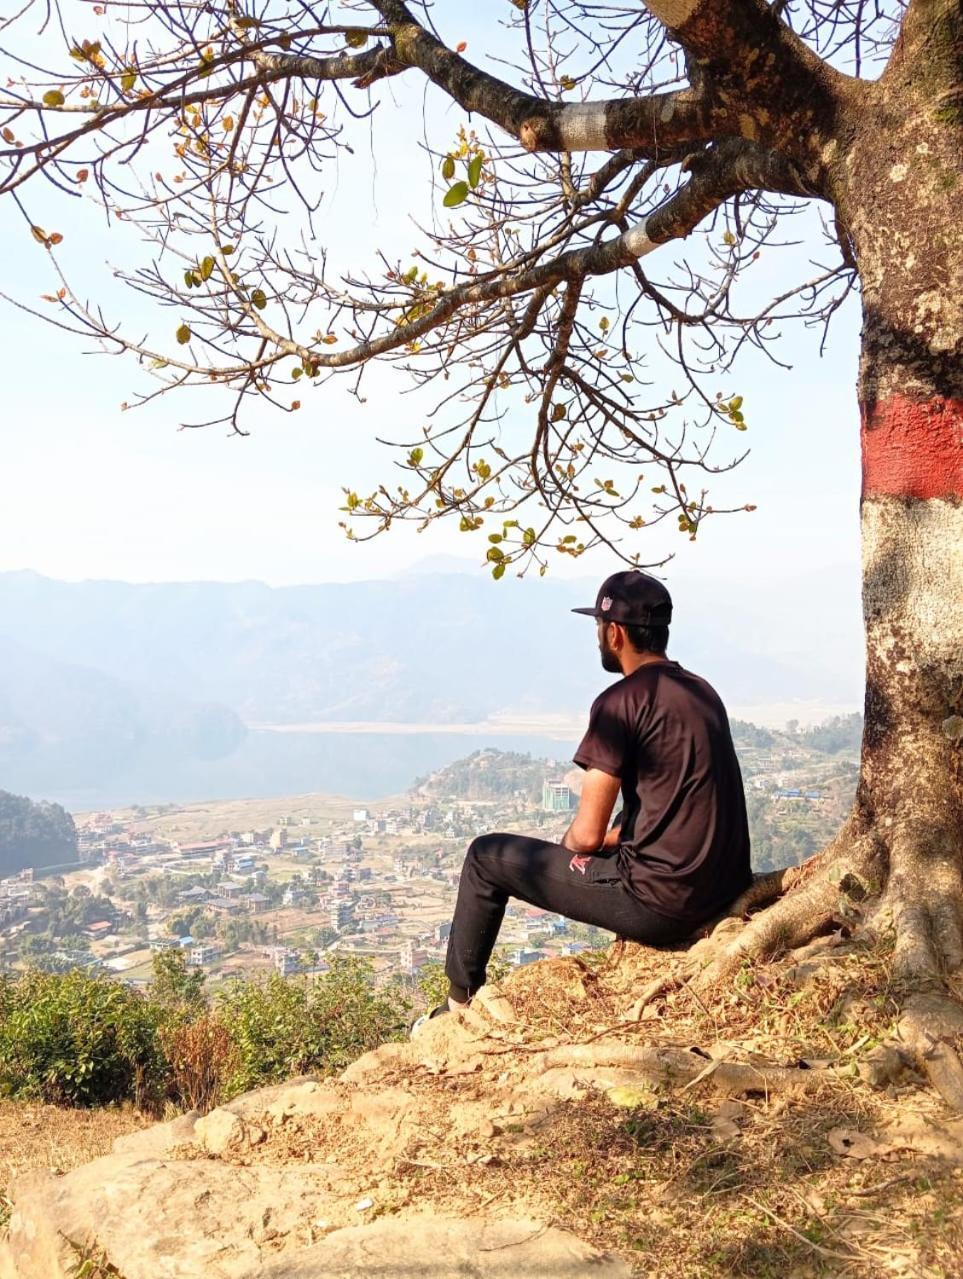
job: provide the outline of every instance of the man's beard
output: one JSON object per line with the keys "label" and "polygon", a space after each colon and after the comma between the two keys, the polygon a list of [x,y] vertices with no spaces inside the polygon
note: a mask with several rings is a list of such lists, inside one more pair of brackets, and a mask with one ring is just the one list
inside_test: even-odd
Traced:
{"label": "man's beard", "polygon": [[604,670],[609,673],[614,673],[621,674],[621,666],[617,655],[608,644],[607,638],[604,634],[600,637],[599,644],[601,663]]}

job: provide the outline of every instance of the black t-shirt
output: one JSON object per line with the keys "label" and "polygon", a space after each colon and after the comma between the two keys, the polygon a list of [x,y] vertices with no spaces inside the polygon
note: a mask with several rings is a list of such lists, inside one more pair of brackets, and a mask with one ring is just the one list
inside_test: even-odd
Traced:
{"label": "black t-shirt", "polygon": [[749,837],[743,784],[724,705],[708,683],[668,659],[647,663],[606,689],[592,705],[588,729],[573,759],[581,767],[598,769],[621,779],[623,810],[617,862],[620,874],[628,889],[655,912],[695,926],[719,913],[751,883]]}

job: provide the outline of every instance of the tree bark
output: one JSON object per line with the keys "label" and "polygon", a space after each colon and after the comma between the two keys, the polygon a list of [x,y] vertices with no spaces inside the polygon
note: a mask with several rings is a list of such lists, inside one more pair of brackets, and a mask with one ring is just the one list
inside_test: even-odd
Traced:
{"label": "tree bark", "polygon": [[895,927],[897,975],[913,980],[936,979],[963,961],[963,736],[959,717],[963,712],[963,248],[958,204],[963,191],[963,20],[956,0],[920,0],[912,6],[886,74],[873,87],[842,164],[837,167],[840,217],[851,237],[862,286],[863,326],[859,392],[861,413],[863,594],[867,662],[864,739],[856,807],[860,827],[873,832],[883,889],[882,913]]}
{"label": "tree bark", "polygon": [[945,1096],[963,1109],[963,1073],[946,1063],[947,1043],[963,1030],[963,1011],[937,1000],[948,974],[963,963],[963,238],[960,210],[963,193],[963,15],[957,0],[913,0],[889,66],[879,83],[856,85],[841,110],[834,138],[823,150],[829,193],[857,264],[862,288],[863,322],[859,387],[862,458],[861,520],[866,664],[865,724],[859,785],[852,812],[839,837],[799,872],[786,894],[716,952],[698,982],[709,986],[747,959],[800,943],[838,917],[846,894],[856,898],[869,925],[894,941],[894,976],[905,985],[903,1037]]}

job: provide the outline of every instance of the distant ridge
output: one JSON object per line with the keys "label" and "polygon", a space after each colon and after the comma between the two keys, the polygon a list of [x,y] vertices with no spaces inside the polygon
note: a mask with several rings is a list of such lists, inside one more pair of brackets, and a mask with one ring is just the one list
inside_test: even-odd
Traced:
{"label": "distant ridge", "polygon": [[[329,788],[325,774],[334,759],[330,745],[312,770],[303,766],[306,749],[322,752],[322,743],[258,741],[256,751],[243,746],[245,726],[323,723],[452,725],[559,716],[580,719],[608,677],[599,670],[592,624],[568,611],[594,595],[593,581],[554,579],[494,582],[482,573],[448,572],[449,556],[394,579],[272,588],[256,581],[135,584],[107,581],[59,582],[31,572],[0,573],[0,784],[56,798],[75,788],[156,798],[228,793]],[[808,702],[839,706],[858,704],[861,678],[858,624],[841,587],[813,578],[743,600],[722,582],[678,588],[670,654],[710,680],[744,719],[762,703]],[[365,759],[360,740],[354,772],[334,768],[334,789],[371,794],[385,762],[396,786],[401,780],[397,743]],[[433,746],[409,771],[443,762],[442,747]],[[276,776],[284,758],[291,762],[291,777]],[[197,770],[191,761],[213,761],[216,767]]]}

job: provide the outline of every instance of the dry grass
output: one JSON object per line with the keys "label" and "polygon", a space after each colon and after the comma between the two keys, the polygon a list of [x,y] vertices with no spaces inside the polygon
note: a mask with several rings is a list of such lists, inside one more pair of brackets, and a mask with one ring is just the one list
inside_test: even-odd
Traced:
{"label": "dry grass", "polygon": [[0,1230],[4,1225],[10,1210],[9,1187],[14,1176],[34,1170],[64,1172],[109,1152],[115,1138],[148,1125],[151,1119],[132,1108],[89,1110],[70,1110],[42,1104],[0,1102]]}
{"label": "dry grass", "polygon": [[[632,948],[579,962],[553,961],[515,971],[501,990],[522,1024],[494,1029],[475,1059],[446,1066],[389,1065],[360,1090],[374,1108],[387,1107],[375,1128],[350,1113],[357,1089],[331,1081],[346,1103],[324,1116],[308,1114],[266,1127],[258,1143],[230,1158],[242,1163],[327,1163],[343,1182],[329,1225],[357,1224],[356,1197],[371,1194],[375,1215],[433,1208],[462,1215],[528,1215],[559,1226],[622,1256],[641,1279],[959,1279],[963,1271],[963,1166],[896,1142],[874,1146],[869,1137],[914,1120],[920,1131],[945,1131],[946,1116],[933,1092],[911,1072],[881,1092],[870,1089],[859,1076],[859,1062],[894,1027],[899,1003],[885,948],[826,938],[783,960],[747,968],[707,1002],[683,982],[656,990],[663,977],[681,977],[685,956]],[[511,1099],[536,1096],[545,1049],[572,1044],[697,1045],[734,1060],[834,1066],[805,1094],[768,1092],[766,1085],[737,1100],[715,1092],[710,1074],[683,1087],[608,1088],[581,1082],[566,1101],[517,1111]],[[105,1149],[115,1135],[144,1121],[128,1112],[88,1114],[9,1106],[0,1109],[0,1185],[12,1166],[68,1167]],[[4,1137],[11,1122],[19,1130],[20,1158],[10,1161]],[[864,1137],[843,1154],[837,1137],[840,1128]],[[22,1116],[33,1110],[35,1128],[25,1141]]]}
{"label": "dry grass", "polygon": [[[610,957],[544,963],[514,972],[502,990],[526,1028],[476,1069],[448,1073],[405,1069],[368,1089],[402,1087],[417,1100],[413,1132],[377,1156],[364,1126],[330,1120],[287,1124],[245,1157],[257,1162],[334,1160],[360,1193],[375,1185],[379,1213],[426,1207],[463,1214],[523,1213],[551,1222],[624,1257],[645,1279],[806,1279],[819,1277],[957,1279],[963,1274],[963,1168],[907,1147],[871,1150],[867,1159],[841,1154],[832,1139],[839,1128],[869,1135],[915,1115],[921,1132],[946,1120],[937,1097],[913,1074],[882,1092],[869,1089],[857,1074],[860,1057],[893,1031],[897,1007],[886,951],[838,939],[822,941],[789,959],[746,970],[707,1005],[684,985],[658,993],[633,1023],[621,1020],[666,971],[681,971],[683,957],[636,949],[613,964]],[[681,1089],[654,1087],[618,1106],[615,1095],[584,1088],[579,1096],[555,1106],[543,1121],[506,1115],[495,1099],[507,1075],[537,1077],[541,1050],[554,1043],[705,1044],[742,1060],[836,1066],[806,1095],[758,1094],[738,1101],[721,1098],[708,1079]],[[479,1106],[493,1121],[487,1134],[476,1127]]]}

